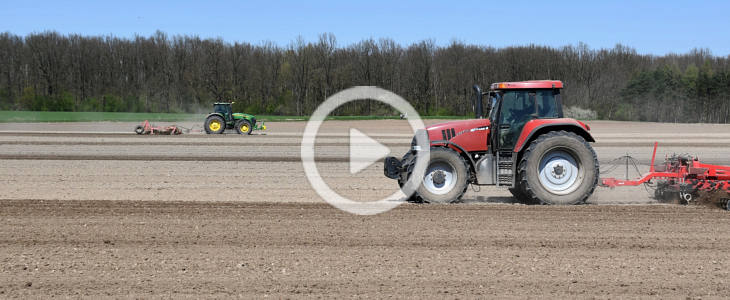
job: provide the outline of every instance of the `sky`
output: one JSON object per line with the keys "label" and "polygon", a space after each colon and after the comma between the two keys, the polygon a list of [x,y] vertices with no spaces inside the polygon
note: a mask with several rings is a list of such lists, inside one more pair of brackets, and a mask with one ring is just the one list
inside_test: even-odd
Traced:
{"label": "sky", "polygon": [[105,1],[67,0],[33,1],[0,0],[0,31],[20,35],[51,30],[64,34],[111,35],[122,37],[149,36],[159,29],[169,35],[196,35],[202,38],[221,38],[229,42],[260,43],[270,41],[284,47],[300,36],[309,41],[315,41],[320,33],[334,33],[339,46],[346,46],[368,38],[391,38],[403,46],[429,38],[443,46],[455,41],[473,44],[498,47],[535,44],[557,47],[584,43],[593,49],[614,47],[618,43],[631,47],[643,54],[685,53],[695,48],[707,48],[716,56],[730,56],[730,1],[612,1],[608,0],[590,1],[404,1],[318,1],[314,0],[286,1],[153,1]]}

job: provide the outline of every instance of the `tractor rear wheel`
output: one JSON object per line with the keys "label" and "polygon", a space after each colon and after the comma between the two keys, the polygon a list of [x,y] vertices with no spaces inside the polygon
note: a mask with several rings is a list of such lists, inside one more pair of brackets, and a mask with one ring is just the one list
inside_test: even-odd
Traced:
{"label": "tractor rear wheel", "polygon": [[516,187],[510,188],[508,190],[512,195],[515,200],[520,203],[531,203],[530,199],[526,196],[524,190],[521,185],[520,186],[519,183],[515,186]]}
{"label": "tractor rear wheel", "polygon": [[453,150],[443,147],[435,147],[430,149],[430,160],[423,179],[417,190],[417,194],[424,202],[435,203],[451,203],[460,199],[467,189],[468,183],[468,168],[463,158]]}
{"label": "tractor rear wheel", "polygon": [[591,146],[580,136],[572,132],[560,131],[554,131],[542,135],[532,142],[524,153],[520,162],[518,178],[528,199],[545,204],[564,205],[583,204],[593,192],[598,182],[599,169],[597,157]]}
{"label": "tractor rear wheel", "polygon": [[246,134],[250,135],[253,130],[253,126],[252,126],[251,122],[245,119],[242,119],[237,122],[236,121],[235,127],[238,133],[241,134]]}
{"label": "tractor rear wheel", "polygon": [[138,125],[135,129],[135,133],[139,135],[143,134],[144,132],[144,127],[140,125]]}
{"label": "tractor rear wheel", "polygon": [[206,119],[204,124],[204,128],[207,134],[222,134],[226,128],[226,124],[223,118],[218,115],[211,115]]}

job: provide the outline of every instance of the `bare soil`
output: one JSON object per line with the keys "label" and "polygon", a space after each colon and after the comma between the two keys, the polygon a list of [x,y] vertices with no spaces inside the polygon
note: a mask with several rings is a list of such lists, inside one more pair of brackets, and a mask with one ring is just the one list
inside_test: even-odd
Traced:
{"label": "bare soil", "polygon": [[728,297],[730,290],[726,282],[730,271],[728,214],[724,211],[682,206],[597,206],[555,207],[512,205],[419,205],[407,204],[385,214],[369,217],[353,216],[323,204],[217,202],[0,200],[2,227],[0,234],[0,297],[70,296],[175,297],[184,295],[214,297],[231,296],[284,298],[306,296],[339,298],[356,296],[363,297],[463,298],[468,297],[662,297]]}
{"label": "bare soil", "polygon": [[[388,297],[468,298],[477,297],[674,297],[727,298],[730,294],[726,281],[730,271],[730,214],[717,208],[658,204],[643,187],[610,189],[598,188],[588,205],[566,207],[516,205],[506,190],[490,187],[468,190],[461,205],[403,205],[388,213],[368,217],[354,216],[330,207],[312,190],[304,174],[299,149],[304,123],[300,122],[268,123],[270,131],[249,136],[190,134],[179,136],[138,136],[132,133],[135,123],[0,124],[0,297],[223,297]],[[597,142],[594,146],[604,170],[610,160],[627,153],[642,161],[641,172],[647,171],[654,140],[660,142],[659,155],[690,152],[708,163],[730,164],[730,125],[589,122]],[[374,201],[395,192],[398,184],[382,176],[382,164],[376,163],[359,174],[349,174],[349,128],[357,128],[388,146],[397,157],[406,152],[412,135],[406,121],[326,121],[316,145],[319,172],[335,191],[356,201]],[[605,176],[625,177],[622,166]]]}

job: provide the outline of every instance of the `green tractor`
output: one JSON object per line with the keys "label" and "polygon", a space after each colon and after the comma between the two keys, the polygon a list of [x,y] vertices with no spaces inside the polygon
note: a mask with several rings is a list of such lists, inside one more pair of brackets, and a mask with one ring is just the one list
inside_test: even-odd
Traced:
{"label": "green tractor", "polygon": [[214,103],[214,112],[209,114],[206,118],[204,124],[204,128],[207,134],[222,134],[227,129],[235,128],[239,134],[250,134],[254,130],[266,130],[263,120],[260,124],[256,124],[256,118],[252,115],[244,113],[232,113],[232,103]]}

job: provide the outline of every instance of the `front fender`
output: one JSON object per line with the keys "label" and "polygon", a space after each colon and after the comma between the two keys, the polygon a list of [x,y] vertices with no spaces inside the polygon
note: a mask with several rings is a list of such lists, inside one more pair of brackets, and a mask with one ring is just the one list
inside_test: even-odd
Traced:
{"label": "front fender", "polygon": [[589,132],[590,128],[587,124],[570,118],[559,118],[557,119],[538,119],[532,120],[526,123],[522,131],[513,151],[517,153],[521,152],[523,148],[540,135],[552,131],[562,130],[566,131],[573,132],[584,138],[588,142],[596,142]]}

